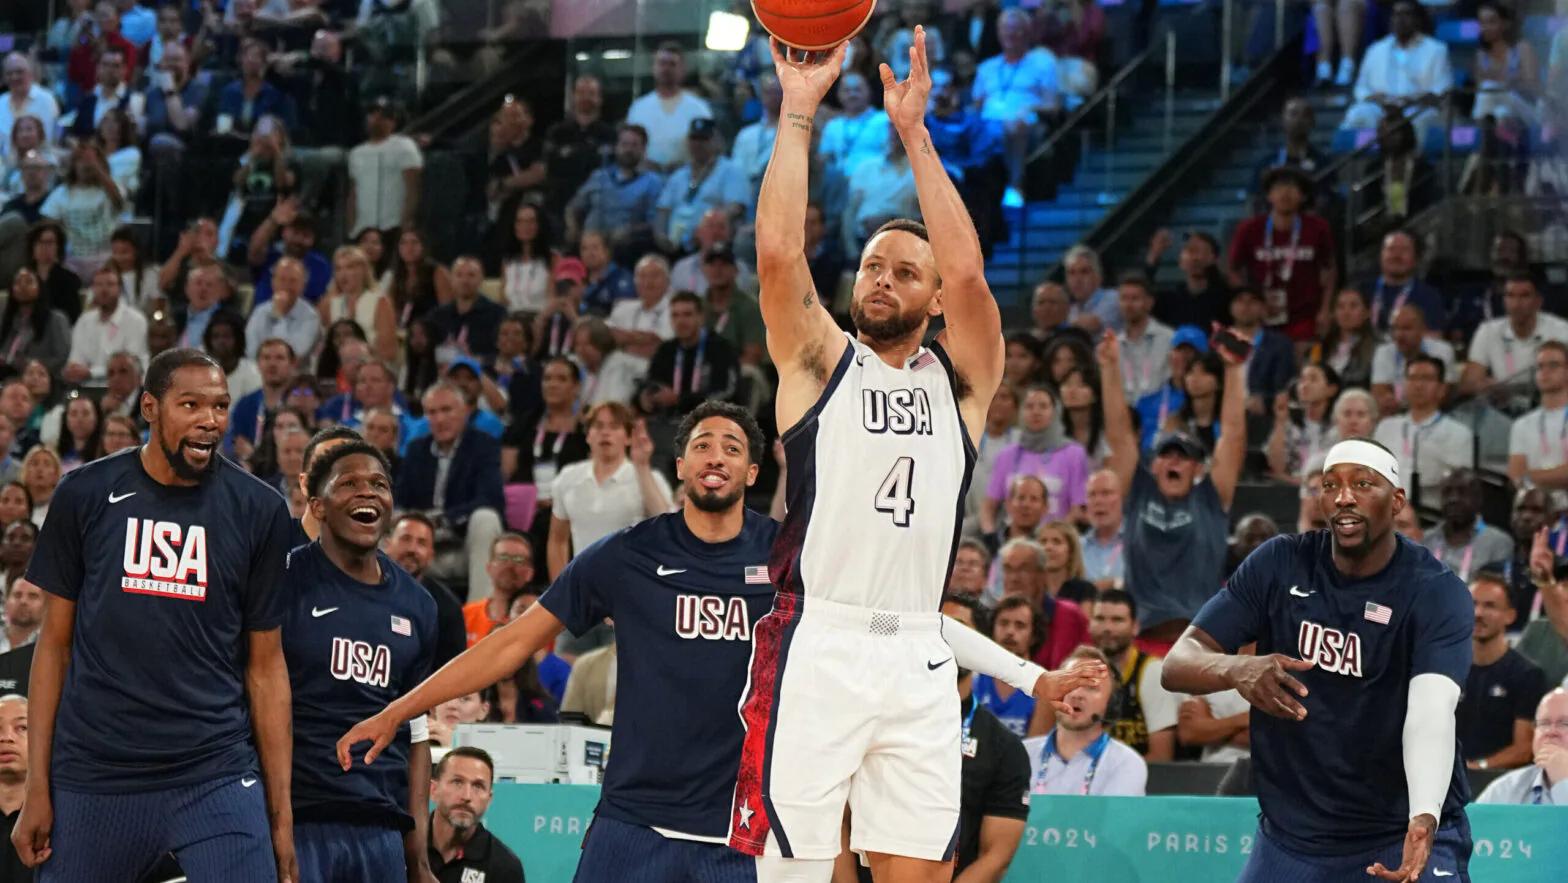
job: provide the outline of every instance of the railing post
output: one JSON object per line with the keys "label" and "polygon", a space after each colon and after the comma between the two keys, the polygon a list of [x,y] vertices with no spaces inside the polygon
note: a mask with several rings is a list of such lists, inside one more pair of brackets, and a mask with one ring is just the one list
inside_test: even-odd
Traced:
{"label": "railing post", "polygon": [[1232,74],[1233,30],[1234,0],[1223,0],[1222,5],[1220,89],[1222,103],[1228,101]]}
{"label": "railing post", "polygon": [[1172,147],[1176,58],[1176,35],[1174,30],[1168,30],[1166,34],[1165,73],[1165,110],[1163,148],[1163,153],[1168,156]]}
{"label": "railing post", "polygon": [[1275,19],[1274,23],[1275,37],[1274,48],[1276,52],[1281,48],[1284,42],[1285,25],[1284,21],[1286,5],[1285,0],[1275,0]]}
{"label": "railing post", "polygon": [[1113,148],[1115,136],[1117,111],[1117,96],[1120,85],[1116,84],[1107,95],[1107,120],[1104,143],[1104,181],[1098,201],[1102,204],[1110,204],[1114,199],[1112,188],[1112,183],[1115,167],[1115,152]]}

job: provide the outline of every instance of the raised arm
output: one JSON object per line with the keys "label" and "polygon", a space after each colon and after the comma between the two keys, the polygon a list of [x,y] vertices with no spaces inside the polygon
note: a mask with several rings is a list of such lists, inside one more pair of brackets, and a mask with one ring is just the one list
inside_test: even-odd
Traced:
{"label": "raised arm", "polygon": [[925,120],[931,83],[923,27],[917,26],[910,52],[910,76],[902,83],[896,82],[888,64],[881,65],[885,111],[903,143],[914,176],[922,218],[929,232],[930,243],[941,281],[940,296],[945,324],[942,337],[957,371],[969,384],[972,391],[969,404],[975,415],[965,414],[974,433],[980,430],[985,412],[1002,376],[1004,349],[1000,311],[986,281],[980,241],[968,210],[932,144]]}
{"label": "raised arm", "polygon": [[1229,511],[1246,454],[1246,414],[1247,381],[1245,363],[1228,350],[1220,348],[1221,355],[1225,362],[1225,385],[1220,413],[1220,435],[1216,443],[1210,475],[1223,507]]}
{"label": "raised arm", "polygon": [[[757,205],[756,239],[760,301],[769,355],[781,373],[780,426],[787,426],[813,402],[827,378],[829,367],[846,344],[816,291],[805,255],[806,190],[810,171],[812,130],[820,102],[838,76],[846,52],[842,45],[826,55],[816,54],[797,61],[785,55],[794,52],[773,39],[770,46],[784,98],[773,153],[762,182]],[[810,393],[792,391],[804,382]]]}
{"label": "raised arm", "polygon": [[1134,431],[1122,379],[1120,360],[1119,343],[1113,332],[1107,331],[1097,349],[1101,386],[1101,399],[1104,418],[1104,435],[1110,448],[1106,466],[1120,478],[1122,493],[1128,493],[1138,468],[1138,434]]}

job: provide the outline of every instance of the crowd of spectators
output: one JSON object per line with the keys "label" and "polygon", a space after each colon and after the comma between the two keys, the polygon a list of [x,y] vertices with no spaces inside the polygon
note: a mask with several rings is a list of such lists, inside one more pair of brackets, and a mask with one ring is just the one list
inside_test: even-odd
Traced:
{"label": "crowd of spectators", "polygon": [[[335,425],[357,429],[391,459],[400,514],[386,549],[439,598],[446,659],[525,610],[576,552],[618,529],[682,505],[671,451],[675,425],[712,396],[749,405],[772,434],[772,388],[751,253],[756,199],[778,124],[779,87],[750,45],[730,72],[751,98],[723,102],[692,76],[679,43],[652,52],[652,89],[613,116],[592,73],[573,77],[564,119],[540,132],[528,100],[508,95],[489,122],[484,234],[447,260],[429,245],[423,144],[402,130],[399,100],[349,85],[338,4],[302,2],[190,16],[186,5],[75,1],[40,43],[6,56],[0,107],[0,286],[0,562],[12,587],[64,472],[141,442],[141,372],[151,357],[174,346],[203,347],[226,368],[233,402],[224,453],[279,489],[299,517],[312,434]],[[1260,175],[1259,209],[1223,243],[1200,230],[1182,236],[1175,286],[1155,284],[1175,237],[1157,233],[1142,266],[1113,274],[1086,245],[1067,252],[1064,279],[1034,289],[1027,321],[1007,331],[1005,380],[987,412],[949,588],[957,613],[1005,647],[1053,668],[1085,654],[1111,663],[1118,679],[1063,715],[983,676],[962,687],[1008,734],[1028,738],[1029,788],[1041,793],[1143,794],[1150,762],[1244,758],[1248,717],[1239,696],[1172,696],[1159,687],[1160,656],[1243,557],[1277,532],[1323,526],[1314,481],[1327,448],[1340,438],[1375,437],[1397,455],[1414,508],[1400,529],[1450,564],[1476,594],[1476,665],[1460,712],[1466,759],[1481,769],[1526,766],[1565,730],[1561,707],[1535,704],[1568,676],[1568,593],[1554,562],[1568,544],[1568,331],[1520,233],[1499,234],[1488,274],[1458,287],[1427,282],[1423,237],[1399,226],[1382,235],[1376,274],[1343,279],[1343,245],[1318,210],[1309,103],[1284,104],[1285,145]],[[805,255],[823,301],[847,327],[847,283],[866,235],[887,219],[917,212],[912,174],[879,104],[875,61],[906,58],[913,23],[927,22],[935,85],[928,126],[988,242],[1001,204],[1018,201],[1025,157],[1095,85],[1106,21],[1093,1],[1001,10],[983,1],[934,20],[927,3],[903,0],[858,36],[815,150]],[[1443,45],[1421,34],[1419,4],[1395,0],[1388,27],[1356,67],[1363,31],[1346,23],[1361,4],[1318,5],[1325,79],[1356,88],[1348,124],[1376,127],[1392,141],[1448,87]],[[539,654],[511,679],[432,711],[436,744],[463,722],[613,721],[615,642],[609,623]],[[228,151],[222,213],[183,215],[181,169],[194,151]],[[1234,511],[1244,481],[1300,489],[1295,524]],[[9,590],[0,650],[25,646],[37,626],[38,598]],[[382,26],[426,27],[418,2],[354,13],[356,46]],[[1519,401],[1506,448],[1476,438],[1474,405]],[[1539,67],[1530,55],[1488,51],[1524,99]],[[1483,477],[1510,490],[1513,518],[1505,525],[1481,518]],[[1213,324],[1231,325],[1251,347],[1235,358],[1210,345]],[[178,236],[161,248],[142,221],[154,210],[178,219]],[[1481,3],[1484,40],[1494,45],[1513,13]],[[345,168],[346,193],[320,187],[322,161]],[[1524,119],[1530,102],[1498,100],[1489,112]]]}

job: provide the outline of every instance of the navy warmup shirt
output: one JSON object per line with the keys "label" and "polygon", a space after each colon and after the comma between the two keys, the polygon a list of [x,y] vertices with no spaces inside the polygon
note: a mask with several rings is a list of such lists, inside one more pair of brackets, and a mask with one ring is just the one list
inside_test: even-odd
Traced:
{"label": "navy warmup shirt", "polygon": [[660,515],[602,539],[575,557],[539,601],[573,633],[581,634],[608,616],[614,619],[618,650],[615,731],[629,736],[614,742],[597,812],[626,823],[706,837],[726,837],[744,731],[737,709],[748,676],[752,625],[771,609],[774,592],[765,569],[779,523],[747,510],[742,531],[729,541],[709,545],[693,535],[680,513]]}
{"label": "navy warmup shirt", "polygon": [[165,486],[149,477],[135,447],[68,472],[58,487],[25,576],[47,592],[77,603],[73,643],[57,718],[52,757],[53,782],[66,789],[92,793],[126,793],[188,785],[258,769],[244,684],[249,632],[278,628],[286,602],[276,586],[288,552],[289,516],[281,495],[221,456],[212,472],[198,486]]}
{"label": "navy warmup shirt", "polygon": [[429,673],[437,644],[436,605],[429,593],[383,553],[377,553],[383,578],[373,586],[352,578],[330,561],[318,541],[291,551],[283,581],[290,604],[283,622],[283,643],[293,694],[293,807],[296,821],[383,825],[408,830],[414,822],[407,812],[408,785],[409,725],[406,721],[375,764],[357,763],[345,774],[336,761],[335,743],[352,725],[375,714],[422,681]]}
{"label": "navy warmup shirt", "polygon": [[[1342,576],[1333,563],[1328,530],[1271,538],[1244,561],[1225,587],[1205,605],[1192,624],[1208,632],[1227,652],[1256,639],[1258,655],[1278,653],[1315,662],[1314,669],[1293,673],[1310,692],[1301,702],[1309,714],[1301,723],[1251,711],[1252,764],[1266,833],[1290,849],[1310,855],[1348,855],[1402,841],[1408,826],[1408,803],[1402,741],[1410,679],[1419,674],[1436,673],[1464,685],[1472,657],[1473,604],[1465,584],[1427,550],[1401,536],[1394,557],[1380,574],[1355,580]],[[1458,746],[1441,824],[1456,822],[1470,796]]]}

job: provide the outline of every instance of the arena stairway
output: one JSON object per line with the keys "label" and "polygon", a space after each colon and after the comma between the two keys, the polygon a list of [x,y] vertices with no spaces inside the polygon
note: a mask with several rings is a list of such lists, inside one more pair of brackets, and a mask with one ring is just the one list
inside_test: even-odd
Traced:
{"label": "arena stairway", "polygon": [[[987,279],[1004,309],[1026,303],[1033,287],[1089,229],[1162,163],[1166,152],[1164,92],[1153,90],[1124,99],[1134,110],[1119,114],[1114,143],[1108,152],[1103,130],[1091,133],[1091,145],[1082,152],[1071,178],[1058,187],[1054,198],[1005,210],[1010,232],[1008,240],[998,243],[987,266]],[[1170,144],[1177,145],[1192,135],[1221,104],[1218,89],[1177,91],[1173,104]]]}

